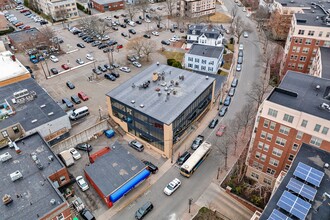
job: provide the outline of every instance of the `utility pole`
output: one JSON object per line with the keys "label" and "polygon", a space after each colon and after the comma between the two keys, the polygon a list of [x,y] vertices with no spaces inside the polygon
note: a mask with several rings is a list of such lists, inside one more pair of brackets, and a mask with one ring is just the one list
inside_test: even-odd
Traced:
{"label": "utility pole", "polygon": [[44,60],[46,65],[46,66],[49,76],[51,76],[51,73],[50,73],[48,65],[46,59]]}
{"label": "utility pole", "polygon": [[48,79],[46,73],[42,64],[42,62],[40,62],[43,72],[45,76],[46,81]]}
{"label": "utility pole", "polygon": [[191,198],[190,197],[188,201],[189,205],[189,212],[188,213],[192,212],[191,211],[191,207],[193,199]]}

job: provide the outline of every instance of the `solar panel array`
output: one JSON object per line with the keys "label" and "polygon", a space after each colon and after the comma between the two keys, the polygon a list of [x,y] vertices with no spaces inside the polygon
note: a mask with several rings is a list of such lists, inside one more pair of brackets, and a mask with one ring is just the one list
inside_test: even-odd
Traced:
{"label": "solar panel array", "polygon": [[293,220],[281,212],[275,209],[274,209],[270,216],[269,216],[268,220]]}
{"label": "solar panel array", "polygon": [[315,186],[319,187],[324,175],[324,172],[318,170],[301,162],[299,162],[293,174],[294,176],[298,177],[303,180]]}
{"label": "solar panel array", "polygon": [[311,204],[303,200],[289,192],[285,190],[277,203],[277,207],[278,206],[286,211],[290,213],[296,217],[303,220],[304,219],[305,219],[311,207]]}
{"label": "solar panel array", "polygon": [[313,201],[317,192],[317,190],[313,188],[312,187],[307,185],[296,179],[293,178],[292,177],[286,187],[290,190],[291,190],[296,193],[309,200],[309,201]]}

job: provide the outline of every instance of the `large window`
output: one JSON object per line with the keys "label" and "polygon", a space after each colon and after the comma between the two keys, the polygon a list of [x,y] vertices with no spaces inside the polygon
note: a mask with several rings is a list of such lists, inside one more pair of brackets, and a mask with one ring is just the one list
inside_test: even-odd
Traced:
{"label": "large window", "polygon": [[286,140],[282,138],[278,137],[276,139],[276,144],[280,145],[281,146],[285,146],[286,142]]}
{"label": "large window", "polygon": [[274,147],[272,154],[278,157],[282,157],[281,156],[283,152],[282,150],[275,148]]}
{"label": "large window", "polygon": [[329,130],[329,128],[327,127],[323,127],[322,132],[322,134],[327,135]]}
{"label": "large window", "polygon": [[279,161],[273,158],[270,158],[269,163],[269,164],[274,166],[277,167],[279,163]]}
{"label": "large window", "polygon": [[316,124],[314,128],[315,133],[316,132],[319,132],[320,131],[321,125],[317,124]]}
{"label": "large window", "polygon": [[306,127],[308,123],[308,121],[307,120],[303,120],[301,123],[301,126],[306,128]]}
{"label": "large window", "polygon": [[279,133],[286,135],[288,135],[290,131],[290,128],[285,126],[281,125],[279,131]]}
{"label": "large window", "polygon": [[310,144],[312,144],[316,146],[320,147],[322,143],[322,139],[316,137],[312,137],[310,141]]}
{"label": "large window", "polygon": [[278,111],[273,109],[269,108],[268,113],[268,115],[272,116],[276,118],[277,116]]}
{"label": "large window", "polygon": [[283,120],[288,122],[291,123],[293,122],[294,117],[290,115],[286,114],[285,114],[283,118]]}

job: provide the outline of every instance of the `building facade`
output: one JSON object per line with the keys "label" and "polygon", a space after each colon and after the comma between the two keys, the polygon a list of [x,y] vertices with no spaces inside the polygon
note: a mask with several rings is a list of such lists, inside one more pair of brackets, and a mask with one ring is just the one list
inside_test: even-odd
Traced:
{"label": "building facade", "polygon": [[157,152],[168,158],[173,157],[173,147],[187,131],[194,122],[203,116],[206,111],[211,107],[214,95],[215,83],[215,79],[211,77],[206,77],[202,75],[184,70],[164,65],[158,65],[154,64],[137,75],[116,88],[107,94],[107,103],[109,115],[126,131],[128,135],[140,141]]}
{"label": "building facade", "polygon": [[114,11],[122,9],[126,8],[125,7],[125,1],[121,0],[91,0],[92,3],[94,8],[99,11],[101,12],[110,11]]}
{"label": "building facade", "polygon": [[285,44],[283,59],[281,63],[280,73],[282,78],[288,70],[301,72],[304,73],[309,73],[312,65],[313,60],[316,54],[319,47],[330,47],[330,13],[326,10],[330,9],[330,3],[328,8],[319,5],[314,3],[316,8],[314,13],[298,13],[294,14],[292,20],[292,24]]}
{"label": "building facade", "polygon": [[207,15],[211,15],[215,13],[216,9],[216,1],[214,0],[179,0],[177,3],[177,12],[180,16],[192,18],[199,17]]}
{"label": "building facade", "polygon": [[248,167],[246,175],[265,185],[273,186],[276,179],[282,170],[287,171],[295,157],[295,156],[303,142],[314,146],[326,151],[330,152],[330,108],[328,104],[330,99],[329,93],[330,89],[330,80],[290,71],[285,76],[278,88],[275,88],[260,107],[254,127],[254,132],[251,138],[249,150],[249,154],[246,161]]}
{"label": "building facade", "polygon": [[330,79],[330,48],[323,47],[319,47],[319,49],[318,49],[315,57],[313,60],[312,66],[309,74],[315,76]]}
{"label": "building facade", "polygon": [[199,72],[203,72],[208,73],[217,74],[218,71],[220,67],[223,62],[223,54],[224,48],[222,47],[209,46],[197,44],[193,44],[189,52],[185,54],[185,68],[188,69]]}
{"label": "building facade", "polygon": [[51,17],[55,22],[79,17],[79,15],[75,0],[37,0],[37,5],[39,10],[43,13]]}
{"label": "building facade", "polygon": [[224,38],[223,34],[223,30],[218,27],[207,25],[189,25],[187,35],[187,44],[186,49],[190,49],[193,44],[200,44],[209,46],[213,46],[222,47]]}

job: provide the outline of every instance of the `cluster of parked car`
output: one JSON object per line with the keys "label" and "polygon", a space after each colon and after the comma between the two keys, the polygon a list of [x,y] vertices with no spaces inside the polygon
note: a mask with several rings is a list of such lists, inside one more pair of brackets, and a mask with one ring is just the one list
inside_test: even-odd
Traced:
{"label": "cluster of parked car", "polygon": [[240,72],[242,68],[243,58],[243,51],[244,47],[243,44],[241,44],[239,45],[238,56],[236,68],[236,71]]}
{"label": "cluster of parked car", "polygon": [[231,84],[231,87],[228,93],[228,95],[224,101],[224,106],[220,109],[219,114],[220,117],[223,117],[226,113],[231,102],[231,97],[233,97],[235,93],[236,88],[238,83],[238,79],[236,78],[234,78]]}
{"label": "cluster of parked car", "polygon": [[[82,101],[86,101],[90,98],[82,91],[81,91],[77,93],[77,95],[75,94],[70,97],[70,99],[66,98],[64,98],[62,99],[62,103],[66,105],[69,108],[71,108],[75,105],[72,103],[79,104],[80,104],[82,99]],[[66,84],[69,89],[73,90],[75,87],[75,86],[71,81],[67,81]],[[71,98],[71,102],[70,100]]]}

